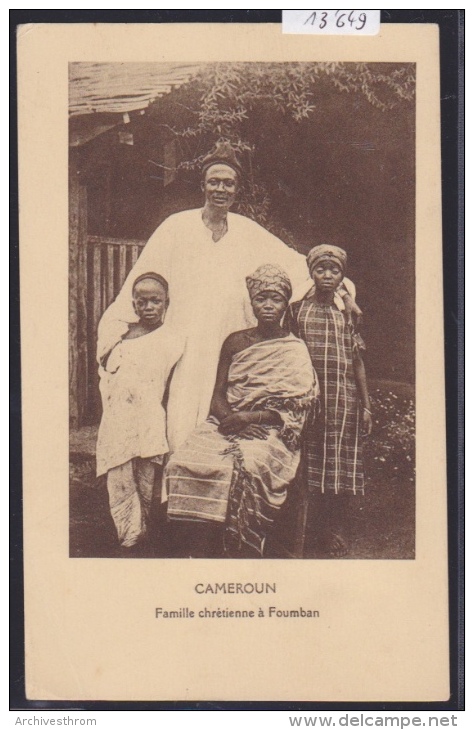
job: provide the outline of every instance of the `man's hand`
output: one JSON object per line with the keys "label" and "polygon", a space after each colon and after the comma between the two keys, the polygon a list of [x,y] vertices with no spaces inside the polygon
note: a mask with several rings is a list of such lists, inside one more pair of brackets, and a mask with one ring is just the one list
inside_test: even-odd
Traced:
{"label": "man's hand", "polygon": [[343,295],[343,299],[348,321],[349,323],[354,325],[356,328],[361,324],[363,315],[362,311],[351,296],[346,292]]}

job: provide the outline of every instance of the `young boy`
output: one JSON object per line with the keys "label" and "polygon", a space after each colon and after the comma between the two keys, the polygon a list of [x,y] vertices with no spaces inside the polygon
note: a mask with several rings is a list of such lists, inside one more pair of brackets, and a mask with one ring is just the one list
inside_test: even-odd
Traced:
{"label": "young boy", "polygon": [[158,274],[149,271],[135,280],[132,291],[133,305],[138,321],[126,326],[126,330],[101,362],[99,370],[103,412],[97,443],[97,476],[107,473],[107,484],[110,508],[121,547],[128,551],[144,539],[147,531],[155,481],[155,465],[162,465],[164,456],[168,451],[166,432],[166,416],[162,402],[171,371],[181,356],[184,347],[175,334],[171,335],[163,324],[169,302],[167,281]]}
{"label": "young boy", "polygon": [[362,436],[370,434],[372,427],[371,412],[364,365],[361,353],[365,346],[346,316],[335,305],[334,296],[344,277],[347,266],[347,253],[337,246],[320,245],[310,251],[306,260],[315,285],[313,297],[291,304],[286,320],[292,332],[305,341],[320,384],[320,411],[315,423],[307,427],[305,445],[308,487],[315,503],[319,548],[323,555],[339,558],[348,551],[343,537],[331,530],[333,518],[338,512],[339,500],[334,497],[343,493],[364,494],[364,478],[362,460]]}

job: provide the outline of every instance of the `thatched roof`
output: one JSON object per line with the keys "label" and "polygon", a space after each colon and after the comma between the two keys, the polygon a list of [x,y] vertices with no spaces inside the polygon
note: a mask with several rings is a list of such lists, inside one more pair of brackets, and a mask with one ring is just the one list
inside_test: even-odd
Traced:
{"label": "thatched roof", "polygon": [[166,63],[144,63],[138,62],[116,63],[92,63],[78,62],[69,64],[69,116],[74,116],[93,113],[125,113],[146,108],[150,102],[186,81],[198,69],[198,65],[190,65]]}

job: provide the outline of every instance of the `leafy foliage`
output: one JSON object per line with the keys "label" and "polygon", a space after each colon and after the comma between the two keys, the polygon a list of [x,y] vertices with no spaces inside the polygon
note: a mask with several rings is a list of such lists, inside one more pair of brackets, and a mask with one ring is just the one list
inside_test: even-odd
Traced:
{"label": "leafy foliage", "polygon": [[365,448],[365,462],[371,464],[372,476],[377,475],[381,478],[395,480],[402,478],[414,485],[415,476],[415,407],[413,398],[408,397],[396,392],[396,383],[391,389],[386,388],[378,388],[371,394],[372,408],[374,419],[374,429],[371,438],[367,440]]}
{"label": "leafy foliage", "polygon": [[[194,110],[196,114],[196,123],[175,132],[182,137],[212,136],[216,140],[228,139],[238,152],[252,151],[253,145],[242,136],[242,124],[262,103],[269,103],[277,113],[288,116],[297,122],[309,117],[317,107],[318,90],[322,83],[327,82],[340,92],[351,93],[361,93],[369,103],[383,111],[392,110],[399,102],[412,100],[415,92],[414,66],[410,64],[384,64],[384,71],[367,63],[297,63],[223,63],[204,66],[189,83],[201,90],[198,108]],[[193,167],[201,161],[204,154],[199,157],[182,163],[187,167]]]}
{"label": "leafy foliage", "polygon": [[397,104],[412,101],[415,91],[415,64],[322,63],[292,62],[288,63],[222,63],[205,65],[191,80],[182,86],[178,93],[189,102],[183,106],[183,125],[167,126],[176,139],[180,141],[181,159],[177,169],[186,170],[197,169],[205,156],[217,141],[228,140],[235,150],[249,159],[250,174],[243,182],[239,205],[240,212],[265,226],[291,243],[291,236],[271,213],[271,199],[267,186],[259,179],[255,145],[249,133],[249,121],[258,117],[260,111],[265,108],[297,124],[310,117],[317,108],[321,94],[335,91],[349,95],[358,94],[369,104],[383,112],[391,111]]}

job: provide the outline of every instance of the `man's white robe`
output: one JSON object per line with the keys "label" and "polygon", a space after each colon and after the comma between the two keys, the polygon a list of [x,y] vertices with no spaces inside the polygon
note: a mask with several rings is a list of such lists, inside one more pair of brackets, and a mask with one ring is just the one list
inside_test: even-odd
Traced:
{"label": "man's white robe", "polygon": [[181,445],[196,426],[207,418],[214,386],[220,350],[225,338],[233,332],[256,325],[246,287],[245,277],[262,264],[271,263],[281,266],[290,277],[293,289],[293,300],[301,299],[312,286],[305,258],[252,220],[233,213],[227,215],[228,230],[221,240],[214,243],[211,232],[202,222],[202,209],[194,209],[172,215],[159,226],[148,242],[137,262],[127,278],[118,297],[105,312],[99,325],[98,338],[98,359],[103,358],[127,330],[129,323],[138,321],[132,306],[132,288],[134,280],[143,273],[151,271],[161,274],[169,283],[170,306],[166,316],[167,327],[185,338],[185,351],[174,372],[171,384],[167,410],[169,446],[172,452]]}

